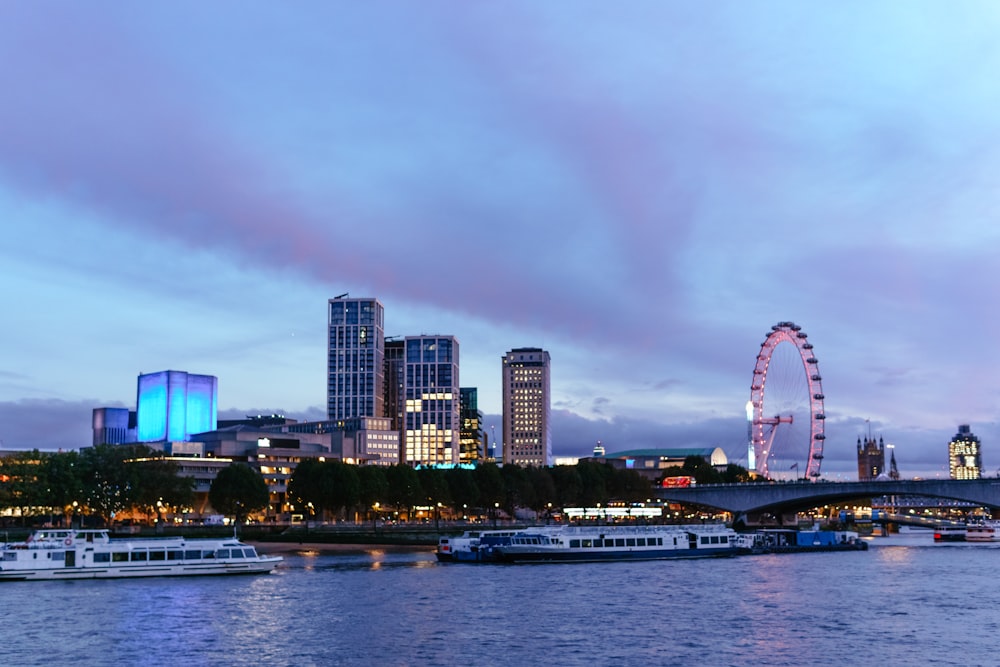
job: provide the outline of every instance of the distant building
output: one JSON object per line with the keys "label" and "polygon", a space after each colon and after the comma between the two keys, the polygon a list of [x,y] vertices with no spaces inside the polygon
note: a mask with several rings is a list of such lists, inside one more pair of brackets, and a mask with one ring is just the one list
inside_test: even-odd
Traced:
{"label": "distant building", "polygon": [[958,431],[949,444],[949,466],[951,479],[979,479],[981,475],[981,460],[980,441],[971,431],[969,425],[960,425]]}
{"label": "distant building", "polygon": [[328,434],[328,446],[331,457],[343,460],[348,463],[363,465],[367,464],[388,466],[399,463],[399,432],[391,426],[391,420],[387,417],[358,417],[335,421],[303,422],[265,428],[269,431],[294,434]]}
{"label": "distant building", "polygon": [[527,466],[549,466],[552,460],[551,427],[550,354],[539,348],[514,348],[502,358],[503,441],[503,463]]}
{"label": "distant building", "polygon": [[282,415],[261,415],[247,416],[242,419],[217,420],[217,429],[224,429],[233,426],[252,426],[256,427],[273,426],[283,426],[289,424],[295,424],[298,420],[287,418]]}
{"label": "distant building", "polygon": [[137,394],[136,439],[143,443],[157,442],[188,441],[191,434],[214,430],[217,425],[217,378],[213,376],[191,374],[181,371],[168,370],[156,373],[139,375]]}
{"label": "distant building", "polygon": [[104,407],[93,409],[92,421],[93,435],[92,444],[95,446],[103,444],[122,444],[136,442],[136,412],[123,408]]}
{"label": "distant building", "polygon": [[384,353],[383,306],[376,298],[349,298],[345,296],[328,300],[328,352],[327,389],[328,419],[333,421],[358,417],[384,417],[383,357]]}
{"label": "distant building", "polygon": [[404,377],[403,388],[404,416],[401,446],[401,462],[413,465],[458,464],[460,457],[460,427],[459,344],[454,336],[409,336],[405,338]]}
{"label": "distant building", "polygon": [[894,454],[894,449],[890,444],[890,467],[889,476],[891,480],[895,481],[900,479],[900,474],[898,470],[896,460]]}
{"label": "distant building", "polygon": [[478,390],[474,387],[462,387],[460,391],[460,413],[461,423],[460,446],[460,462],[474,464],[484,460],[486,453],[486,442],[483,427],[483,414],[478,408]]}
{"label": "distant building", "polygon": [[728,457],[720,447],[708,447],[704,448],[657,448],[629,450],[579,459],[585,461],[606,463],[620,469],[635,470],[647,478],[654,479],[658,478],[664,469],[677,466],[682,466],[687,458],[691,456],[697,456],[717,469],[723,469],[729,464]]}
{"label": "distant building", "polygon": [[885,464],[885,447],[882,438],[877,442],[871,437],[865,438],[863,442],[859,436],[857,443],[858,481],[873,481],[886,471]]}

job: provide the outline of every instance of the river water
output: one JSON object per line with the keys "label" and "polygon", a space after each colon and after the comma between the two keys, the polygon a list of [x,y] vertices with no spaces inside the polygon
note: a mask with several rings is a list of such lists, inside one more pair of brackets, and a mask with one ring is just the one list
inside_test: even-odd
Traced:
{"label": "river water", "polygon": [[267,576],[59,582],[13,582],[0,585],[0,665],[158,665],[181,666],[266,665],[492,665],[505,666],[552,665],[993,665],[1000,662],[998,647],[1000,545],[934,544],[930,535],[875,538],[868,552],[768,555],[721,559],[583,564],[511,565],[438,564],[430,550],[391,551],[375,548],[349,553],[289,552],[280,570]]}

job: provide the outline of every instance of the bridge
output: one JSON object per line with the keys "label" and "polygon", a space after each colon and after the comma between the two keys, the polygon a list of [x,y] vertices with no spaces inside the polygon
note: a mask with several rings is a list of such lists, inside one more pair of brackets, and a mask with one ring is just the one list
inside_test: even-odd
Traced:
{"label": "bridge", "polygon": [[662,488],[656,490],[656,496],[661,500],[718,509],[736,514],[767,513],[775,514],[807,510],[823,505],[843,503],[851,500],[887,496],[918,496],[956,500],[984,507],[1000,509],[1000,478],[973,480],[915,480],[847,482],[745,483]]}

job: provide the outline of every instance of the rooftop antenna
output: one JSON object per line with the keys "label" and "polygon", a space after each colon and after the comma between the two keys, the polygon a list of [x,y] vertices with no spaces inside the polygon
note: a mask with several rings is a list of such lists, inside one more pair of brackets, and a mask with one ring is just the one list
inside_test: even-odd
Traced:
{"label": "rooftop antenna", "polygon": [[340,299],[349,295],[349,292],[347,292],[334,297],[336,299]]}

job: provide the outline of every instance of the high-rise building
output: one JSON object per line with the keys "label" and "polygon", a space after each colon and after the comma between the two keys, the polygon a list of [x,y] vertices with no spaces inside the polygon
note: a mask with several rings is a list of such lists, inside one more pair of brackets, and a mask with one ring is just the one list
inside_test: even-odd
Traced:
{"label": "high-rise building", "polygon": [[384,346],[384,416],[391,420],[391,428],[398,432],[402,431],[403,419],[403,396],[405,344],[403,340],[394,340],[386,339]]}
{"label": "high-rise building", "polygon": [[384,349],[384,306],[375,298],[349,298],[345,296],[328,300],[328,420],[339,420],[361,417],[384,417],[383,359]]}
{"label": "high-rise building", "polygon": [[138,442],[187,442],[191,434],[215,430],[217,425],[217,378],[213,376],[191,374],[181,371],[168,370],[156,373],[138,375],[136,433]]}
{"label": "high-rise building", "polygon": [[857,443],[858,481],[872,481],[885,472],[885,447],[881,436],[877,442],[869,436],[863,440],[859,437]]}
{"label": "high-rise building", "polygon": [[510,464],[544,466],[550,465],[552,458],[550,422],[550,354],[539,348],[517,348],[511,350],[502,358],[503,376],[502,380],[503,400],[503,462]]}
{"label": "high-rise building", "polygon": [[955,479],[979,479],[981,475],[981,462],[980,441],[971,431],[969,425],[960,425],[957,433],[949,443],[949,458],[950,478]]}
{"label": "high-rise building", "polygon": [[460,463],[475,464],[483,460],[486,455],[483,425],[483,414],[478,408],[478,390],[474,387],[460,387],[461,407]]}
{"label": "high-rise building", "polygon": [[407,336],[405,340],[404,375],[403,387],[404,419],[401,442],[401,462],[412,465],[459,464],[460,424],[459,343],[453,336]]}

